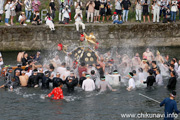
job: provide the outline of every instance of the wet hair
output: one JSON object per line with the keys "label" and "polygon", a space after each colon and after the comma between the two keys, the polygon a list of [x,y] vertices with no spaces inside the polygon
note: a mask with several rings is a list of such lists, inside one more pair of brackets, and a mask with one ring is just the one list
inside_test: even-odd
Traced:
{"label": "wet hair", "polygon": [[136,74],[136,70],[133,70],[132,73],[135,74]]}
{"label": "wet hair", "polygon": [[156,61],[152,61],[152,63],[156,64]]}
{"label": "wet hair", "polygon": [[161,73],[160,69],[157,69],[158,72]]}
{"label": "wet hair", "polygon": [[93,70],[91,70],[91,75],[94,75],[95,73],[95,71]]}
{"label": "wet hair", "polygon": [[148,72],[151,76],[153,74],[153,70],[151,68],[149,71],[148,69]]}
{"label": "wet hair", "polygon": [[85,63],[83,62],[82,61],[81,66],[85,66]]}
{"label": "wet hair", "polygon": [[54,71],[54,67],[53,64],[49,64],[50,69],[53,69]]}
{"label": "wet hair", "polygon": [[170,67],[174,68],[174,65],[172,64],[170,64]]}
{"label": "wet hair", "polygon": [[175,77],[175,71],[171,71],[171,72]]}
{"label": "wet hair", "polygon": [[58,87],[59,86],[63,84],[60,82],[57,83]]}
{"label": "wet hair", "polygon": [[66,63],[64,62],[60,65],[65,66],[66,66]]}
{"label": "wet hair", "polygon": [[70,67],[66,67],[66,70],[70,70]]}
{"label": "wet hair", "polygon": [[138,72],[143,72],[143,69],[141,68],[137,69],[140,71]]}
{"label": "wet hair", "polygon": [[131,72],[129,72],[129,74],[132,78],[133,77],[133,73]]}

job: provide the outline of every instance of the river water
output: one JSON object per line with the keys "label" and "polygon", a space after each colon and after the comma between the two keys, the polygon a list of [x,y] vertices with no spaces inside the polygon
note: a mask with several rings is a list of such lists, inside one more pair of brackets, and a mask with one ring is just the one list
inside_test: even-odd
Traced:
{"label": "river water", "polygon": [[[39,88],[36,89],[32,88],[19,88],[13,91],[13,92],[2,89],[0,89],[0,120],[135,120],[138,118],[122,118],[122,114],[132,114],[149,113],[147,114],[156,113],[163,114],[164,108],[159,106],[159,104],[146,98],[139,96],[139,93],[146,95],[160,101],[169,96],[169,92],[164,86],[160,87],[157,87],[153,90],[148,90],[144,88],[139,88],[134,91],[130,92],[126,91],[126,86],[122,86],[118,87],[114,87],[118,90],[115,92],[108,91],[100,94],[98,91],[90,92],[85,92],[81,90],[82,89],[77,86],[74,93],[70,94],[66,92],[67,90],[64,85],[63,89],[65,100],[54,100],[47,98],[45,100],[44,96],[52,90],[42,90]],[[5,64],[9,64],[13,65],[15,64],[17,52],[2,52]],[[171,54],[172,56],[179,55],[179,48],[163,48],[159,50],[165,54]],[[178,80],[177,87],[177,96],[176,100],[179,108],[180,106],[179,100],[180,98],[180,85]],[[141,49],[131,50],[133,51],[141,53],[143,52],[144,48],[139,48]],[[164,77],[165,86],[167,85],[168,77]],[[150,118],[142,118],[142,120],[150,120]],[[0,84],[3,84],[3,81],[1,79]],[[42,55],[47,53],[42,51]],[[158,120],[155,117],[154,120]]]}

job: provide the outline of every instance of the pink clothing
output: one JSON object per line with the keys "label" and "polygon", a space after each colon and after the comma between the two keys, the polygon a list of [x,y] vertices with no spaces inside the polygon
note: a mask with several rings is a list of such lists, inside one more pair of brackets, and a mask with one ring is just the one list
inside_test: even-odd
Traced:
{"label": "pink clothing", "polygon": [[93,1],[92,4],[89,4],[88,11],[88,12],[93,13],[94,11],[95,3]]}
{"label": "pink clothing", "polygon": [[39,7],[41,4],[39,0],[35,1],[37,0],[34,0],[32,3],[32,10],[33,8],[34,12],[39,11]]}

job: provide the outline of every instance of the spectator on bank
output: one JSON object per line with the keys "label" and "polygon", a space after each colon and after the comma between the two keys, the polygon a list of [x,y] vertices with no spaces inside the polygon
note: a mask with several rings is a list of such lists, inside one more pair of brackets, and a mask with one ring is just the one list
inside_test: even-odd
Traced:
{"label": "spectator on bank", "polygon": [[136,0],[135,5],[136,3],[136,21],[142,22],[141,21],[141,17],[142,11],[141,1],[140,0]]}
{"label": "spectator on bank", "polygon": [[171,9],[171,20],[172,22],[176,22],[176,18],[177,8],[178,10],[177,5],[178,5],[176,0],[172,0],[171,6],[172,4]]}
{"label": "spectator on bank", "polygon": [[[123,15],[123,22],[127,22],[128,20],[128,13],[131,6],[131,4],[130,0],[124,0],[122,1]],[[126,21],[125,19],[126,16]]]}
{"label": "spectator on bank", "polygon": [[123,0],[116,0],[115,3],[115,10],[117,14],[117,16],[118,14],[121,22],[122,19],[122,3],[121,5],[122,1]]}
{"label": "spectator on bank", "polygon": [[70,20],[69,11],[70,13],[69,6],[67,4],[66,7],[63,9],[62,14],[63,12],[64,22],[62,23],[66,24],[69,24],[69,18]]}
{"label": "spectator on bank", "polygon": [[45,20],[46,21],[46,25],[48,25],[52,32],[53,31],[55,30],[53,20],[49,13],[47,13]]}
{"label": "spectator on bank", "polygon": [[157,20],[158,24],[159,22],[159,16],[160,12],[159,14],[160,10],[160,4],[161,4],[159,0],[157,0],[154,2],[153,9],[153,13],[154,11],[153,16],[153,22],[154,24],[157,18]]}
{"label": "spectator on bank", "polygon": [[39,11],[36,11],[36,12],[33,19],[32,24],[33,25],[40,25],[42,23],[40,17]]}
{"label": "spectator on bank", "polygon": [[88,24],[89,22],[89,18],[91,15],[91,24],[93,21],[93,17],[95,4],[92,0],[90,0],[87,4],[86,6],[88,7],[87,20]]}
{"label": "spectator on bank", "polygon": [[42,3],[38,0],[34,0],[32,3],[32,8],[33,18],[35,17],[37,10],[39,13],[39,8],[41,4]]}
{"label": "spectator on bank", "polygon": [[167,8],[166,12],[166,16],[163,20],[163,23],[170,23],[171,21],[171,12],[169,8]]}
{"label": "spectator on bank", "polygon": [[6,4],[5,5],[5,24],[6,26],[10,26],[9,22],[10,14],[10,4],[11,4],[10,0],[7,0]]}
{"label": "spectator on bank", "polygon": [[22,7],[23,5],[22,0],[17,0],[16,3],[17,1],[15,12],[16,10],[16,21],[18,22],[19,21],[19,17],[22,11]]}
{"label": "spectator on bank", "polygon": [[79,0],[77,0],[77,3],[76,1],[74,5],[75,9],[75,14],[79,13],[79,10],[82,15],[82,10],[83,8],[82,7],[83,5],[81,1]]}
{"label": "spectator on bank", "polygon": [[77,12],[74,18],[75,20],[76,29],[79,33],[79,26],[81,25],[84,33],[85,31],[85,24],[81,21],[83,20],[83,16],[82,15],[80,10],[78,13]]}
{"label": "spectator on bank", "polygon": [[62,24],[64,20],[63,13],[62,12],[66,5],[64,1],[65,0],[58,0],[59,4],[59,24]]}
{"label": "spectator on bank", "polygon": [[24,3],[25,7],[26,19],[27,19],[26,22],[30,22],[31,15],[32,7],[32,1],[30,0],[25,0]]}
{"label": "spectator on bank", "polygon": [[163,18],[165,18],[166,14],[166,10],[168,6],[169,3],[167,2],[170,0],[160,0],[162,1],[158,0],[160,1],[160,18],[161,20],[161,16],[163,13]]}
{"label": "spectator on bank", "polygon": [[95,0],[94,4],[95,2],[95,5],[94,10],[95,8],[94,15],[94,23],[96,23],[97,21],[97,24],[100,20],[100,15],[99,14],[100,10],[99,12],[100,5],[100,1],[99,0]]}
{"label": "spectator on bank", "polygon": [[70,16],[69,20],[72,21],[71,18],[71,8],[73,5],[73,0],[65,0],[66,5],[70,6],[69,7],[69,12],[70,10],[69,14],[69,18]]}
{"label": "spectator on bank", "polygon": [[[178,0],[178,4],[179,16],[179,21],[180,19],[180,0]],[[167,14],[167,11],[166,12]]]}
{"label": "spectator on bank", "polygon": [[13,1],[15,0],[12,0],[11,5],[10,3],[11,16],[11,25],[14,25],[13,20],[14,20],[14,16],[16,16],[15,7],[16,9],[16,3],[18,3]]}
{"label": "spectator on bank", "polygon": [[19,20],[18,20],[21,25],[27,26],[27,24],[25,24],[26,18],[24,11],[23,13],[22,11],[19,17]]}
{"label": "spectator on bank", "polygon": [[124,22],[120,21],[119,22],[118,16],[116,12],[115,11],[112,17],[113,23],[114,24],[122,24]]}
{"label": "spectator on bank", "polygon": [[143,12],[143,19],[145,23],[145,19],[147,15],[148,21],[149,22],[150,22],[149,11],[150,0],[142,0]]}
{"label": "spectator on bank", "polygon": [[4,10],[3,12],[4,4],[4,0],[0,0],[0,22],[2,22],[2,17]]}
{"label": "spectator on bank", "polygon": [[112,15],[111,10],[112,12],[112,5],[110,1],[111,0],[108,0],[106,7],[107,11],[106,12],[106,17],[108,22],[109,20],[109,19]]}
{"label": "spectator on bank", "polygon": [[53,20],[55,18],[55,14],[56,8],[54,0],[51,0],[50,4],[49,4],[51,16]]}
{"label": "spectator on bank", "polygon": [[102,0],[100,3],[100,16],[104,17],[102,18],[102,22],[101,23],[105,22],[104,21],[106,12],[105,13],[106,8],[106,4],[107,4],[105,0]]}
{"label": "spectator on bank", "polygon": [[152,22],[153,20],[154,8],[154,3],[156,3],[156,0],[153,0],[151,6],[151,12]]}

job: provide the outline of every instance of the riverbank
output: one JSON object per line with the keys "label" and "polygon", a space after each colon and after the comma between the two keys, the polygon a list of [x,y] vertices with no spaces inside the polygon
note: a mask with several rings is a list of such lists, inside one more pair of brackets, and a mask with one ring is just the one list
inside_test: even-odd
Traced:
{"label": "riverbank", "polygon": [[[92,31],[100,44],[100,48],[110,48],[114,46],[121,47],[136,47],[153,46],[157,47],[176,46],[180,46],[180,22],[167,24],[159,23],[134,23],[128,22],[130,23],[126,23],[119,25],[114,25],[110,23],[102,24],[86,24],[86,33],[88,34]],[[0,26],[0,42],[1,46],[0,51],[12,51],[17,50],[15,51],[28,50],[51,50],[57,48],[57,44],[61,42],[63,45],[79,44],[79,36],[80,38],[78,31],[77,33],[74,24],[65,25],[57,24],[55,25],[56,31],[52,32],[46,25],[34,26],[30,25],[26,26],[17,25],[9,27],[5,26]]]}

